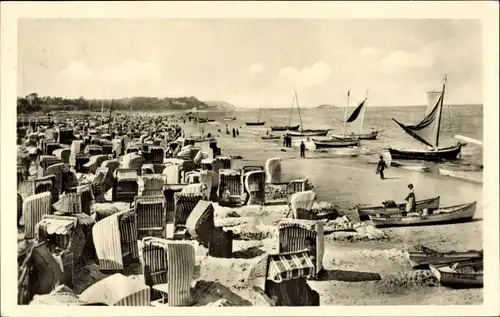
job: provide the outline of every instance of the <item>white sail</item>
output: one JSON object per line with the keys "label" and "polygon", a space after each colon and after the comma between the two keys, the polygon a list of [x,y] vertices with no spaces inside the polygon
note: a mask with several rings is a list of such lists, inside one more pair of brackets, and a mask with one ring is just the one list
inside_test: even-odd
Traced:
{"label": "white sail", "polygon": [[434,108],[442,93],[441,91],[431,91],[427,93],[428,102],[425,114],[427,116]]}

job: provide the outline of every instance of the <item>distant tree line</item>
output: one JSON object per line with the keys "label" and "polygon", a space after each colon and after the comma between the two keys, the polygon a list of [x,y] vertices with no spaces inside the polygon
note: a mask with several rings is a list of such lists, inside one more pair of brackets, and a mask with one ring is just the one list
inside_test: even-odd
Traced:
{"label": "distant tree line", "polygon": [[74,99],[70,98],[55,97],[49,96],[39,96],[35,92],[24,97],[17,97],[17,113],[61,111],[76,111],[80,110],[99,111],[104,107],[104,111],[108,111],[111,107],[115,110],[147,111],[152,110],[186,110],[194,108],[203,109],[209,106],[195,97],[164,98],[150,97],[137,97],[117,99],[87,99],[83,97]]}

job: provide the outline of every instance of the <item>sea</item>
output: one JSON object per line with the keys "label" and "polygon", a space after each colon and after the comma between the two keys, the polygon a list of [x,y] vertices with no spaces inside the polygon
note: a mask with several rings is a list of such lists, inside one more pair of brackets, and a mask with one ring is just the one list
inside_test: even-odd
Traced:
{"label": "sea", "polygon": [[[363,140],[361,146],[371,153],[383,153],[389,147],[418,149],[426,147],[410,136],[397,125],[392,119],[393,118],[404,124],[418,124],[425,116],[426,106],[401,106],[397,107],[367,107],[364,116],[363,131],[368,132],[373,129],[380,131],[378,140]],[[238,127],[256,134],[264,134],[273,125],[300,125],[299,115],[296,109],[292,112],[292,118],[290,123],[290,109],[283,108],[279,109],[262,107],[260,111],[260,119],[258,109],[237,109],[227,112],[200,112],[193,114],[199,116],[217,120],[220,124]],[[483,141],[483,105],[457,105],[443,108],[440,136],[440,146],[454,145],[459,141],[453,136],[462,135]],[[337,107],[330,108],[309,108],[299,109],[304,129],[331,129],[330,133],[337,134],[343,134],[344,128],[345,108]],[[473,144],[467,144],[462,150],[461,160],[457,163],[465,165],[483,165],[483,147]],[[361,116],[356,121],[348,124],[346,129],[347,133],[360,131]],[[266,121],[264,126],[245,127],[245,121],[257,121],[258,117],[261,121]],[[236,121],[220,121],[222,116],[236,116]],[[353,112],[354,106],[348,109],[348,115]],[[426,162],[420,162],[424,164],[433,164]],[[282,132],[273,132],[277,134]]]}

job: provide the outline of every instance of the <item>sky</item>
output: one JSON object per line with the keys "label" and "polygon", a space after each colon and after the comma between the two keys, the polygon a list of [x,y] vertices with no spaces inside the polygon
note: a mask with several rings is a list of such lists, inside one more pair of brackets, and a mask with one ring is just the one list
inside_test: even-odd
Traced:
{"label": "sky", "polygon": [[194,96],[201,100],[224,100],[238,107],[288,107],[292,104],[293,92],[297,91],[301,107],[329,104],[345,106],[350,89],[350,105],[367,96],[372,106],[423,105],[427,102],[426,91],[441,88],[443,75],[448,74],[445,102],[452,104],[482,104],[482,35],[480,22],[475,20],[447,20],[285,19],[22,19],[18,23],[18,96],[35,92],[41,95],[94,98],[117,98],[137,96],[167,97]]}

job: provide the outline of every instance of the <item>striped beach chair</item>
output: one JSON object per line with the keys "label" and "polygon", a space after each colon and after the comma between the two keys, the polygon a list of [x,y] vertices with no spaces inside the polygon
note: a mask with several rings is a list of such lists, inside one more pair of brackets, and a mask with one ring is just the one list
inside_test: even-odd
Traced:
{"label": "striped beach chair", "polygon": [[199,241],[203,245],[208,248],[209,244],[210,236],[211,231],[215,229],[214,218],[214,209],[212,203],[204,200],[200,200],[192,211],[188,217],[186,221],[186,227],[191,237]]}
{"label": "striped beach chair", "polygon": [[184,174],[185,183],[190,184],[200,183],[200,172],[196,171],[191,171]]}
{"label": "striped beach chair", "polygon": [[[44,215],[43,219],[37,224],[37,240],[46,242],[48,247],[52,252],[55,258],[62,262],[63,269],[63,275],[60,283],[72,288],[73,284],[74,269],[79,262],[91,230],[95,222],[90,216],[81,213],[70,216]],[[60,253],[56,252],[56,248],[63,251]]]}
{"label": "striped beach chair", "polygon": [[61,148],[61,146],[58,142],[54,142],[48,141],[46,143],[45,141],[42,151],[45,155],[55,155],[52,153],[56,150]]}
{"label": "striped beach chair", "polygon": [[[242,175],[240,170],[225,169],[219,169],[219,185],[218,190],[219,204],[222,206],[237,206],[242,204],[243,200],[243,186]],[[229,190],[230,196],[227,200],[223,198],[223,193],[227,186]]]}
{"label": "striped beach chair", "polygon": [[206,159],[202,159],[200,165],[202,170],[208,170],[212,171],[213,169],[213,163],[214,159],[210,158],[204,158]]}
{"label": "striped beach chair", "polygon": [[250,270],[247,281],[249,285],[253,290],[252,300],[264,297],[266,302],[270,303],[270,306],[319,306],[319,294],[310,288],[306,280],[314,274],[314,266],[306,252],[299,251],[297,252],[291,252],[266,255],[259,259]]}
{"label": "striped beach chair", "polygon": [[91,213],[91,205],[95,198],[93,191],[93,189],[92,184],[87,184],[75,187],[74,187],[69,190],[70,193],[75,193],[80,194],[80,198],[81,212],[85,214],[90,215]]}
{"label": "striped beach chair", "polygon": [[218,192],[219,179],[219,175],[213,171],[209,170],[203,170],[201,171],[200,172],[200,183],[205,184],[210,190],[209,194],[208,196],[210,201],[216,202],[218,199],[218,195],[217,190]]}
{"label": "striped beach chair", "polygon": [[[220,162],[220,169],[231,169],[231,164],[232,160],[231,157],[225,156],[217,156],[214,160],[218,162]],[[215,172],[218,172],[218,170],[214,169]],[[216,165],[219,165],[217,162]]]}
{"label": "striped beach chair", "polygon": [[130,255],[132,259],[139,259],[139,255],[137,241],[137,235],[136,214],[132,209],[128,211],[122,211],[111,215],[97,222],[94,226],[92,232],[96,252],[99,262],[99,267],[101,271],[108,271],[123,270],[123,261],[126,256]]}
{"label": "striped beach chair", "polygon": [[25,239],[31,239],[35,237],[36,233],[35,229],[37,224],[44,217],[42,216],[51,213],[51,192],[45,192],[43,193],[37,194],[29,196],[23,201],[23,213],[24,223]]}
{"label": "striped beach chair", "polygon": [[82,193],[73,192],[65,195],[61,196],[61,199],[56,203],[52,205],[56,210],[56,214],[65,215],[70,215],[82,213],[82,197],[81,199]]}
{"label": "striped beach chair", "polygon": [[166,221],[165,220],[165,208],[166,206],[165,197],[161,194],[154,196],[136,196],[134,200],[134,210],[137,216],[137,229],[139,238],[144,233],[151,236],[155,233],[162,235]]}
{"label": "striped beach chair", "polygon": [[55,181],[55,175],[50,175],[42,177],[36,178],[32,181],[32,194],[37,194],[45,192],[50,192],[52,196],[52,194]]}
{"label": "striped beach chair", "polygon": [[265,205],[265,195],[266,175],[263,170],[255,170],[253,171],[249,171],[244,174],[244,187],[247,194],[247,205]]}
{"label": "striped beach chair", "polygon": [[174,238],[177,237],[184,238],[186,231],[186,223],[187,219],[196,206],[200,200],[204,200],[208,198],[205,195],[197,193],[175,193],[174,195],[175,207],[173,216],[174,234]]}
{"label": "striped beach chair", "polygon": [[94,155],[90,156],[89,162],[88,162],[84,165],[85,169],[89,171],[89,173],[95,174],[98,167],[99,168],[101,166],[104,161],[109,160],[109,156],[104,154],[99,154],[101,155]]}
{"label": "striped beach chair", "polygon": [[316,276],[323,268],[324,246],[324,238],[323,223],[319,221],[288,219],[283,219],[278,224],[278,251],[282,252],[303,251],[307,249],[306,242],[306,237],[311,238],[316,247],[316,254],[314,255],[316,260],[314,264],[315,269],[314,276]]}
{"label": "striped beach chair", "polygon": [[151,306],[150,287],[145,284],[140,280],[125,276],[119,273],[117,273],[107,277],[92,285],[79,295],[79,299],[87,304],[104,304],[108,306]]}
{"label": "striped beach chair", "polygon": [[103,151],[102,146],[98,145],[90,144],[85,147],[84,153],[88,154],[91,156],[98,155],[102,155],[103,153]]}
{"label": "striped beach chair", "polygon": [[152,164],[163,164],[163,160],[165,157],[165,150],[160,146],[149,146],[149,152],[150,160]]}
{"label": "striped beach chair", "polygon": [[141,175],[148,175],[155,174],[154,165],[152,164],[143,164],[141,167]]}
{"label": "striped beach chair", "polygon": [[113,154],[113,145],[111,141],[106,139],[101,139],[101,145],[103,153],[104,154],[109,155]]}
{"label": "striped beach chair", "polygon": [[[143,263],[142,261],[144,275],[146,282],[154,290],[162,295],[162,299],[156,302],[157,303],[175,307],[192,305],[191,286],[193,279],[195,264],[195,249],[192,243],[181,241],[176,241],[147,237],[143,239]],[[168,304],[165,298],[168,297]]]}

